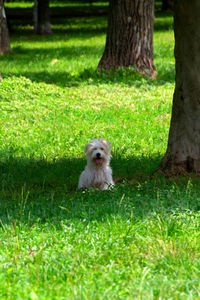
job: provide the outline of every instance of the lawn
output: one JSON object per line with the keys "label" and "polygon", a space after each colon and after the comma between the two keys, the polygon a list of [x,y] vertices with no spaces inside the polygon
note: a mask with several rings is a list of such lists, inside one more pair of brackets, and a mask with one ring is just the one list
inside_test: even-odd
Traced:
{"label": "lawn", "polygon": [[[152,171],[158,166],[166,150],[174,85],[174,60],[173,55],[174,41],[171,16],[158,15],[155,20],[154,51],[157,79],[151,80],[133,73],[131,69],[121,70],[117,73],[97,73],[96,68],[104,48],[105,41],[106,21],[105,17],[68,19],[61,22],[53,21],[53,35],[44,37],[34,35],[30,25],[12,24],[12,52],[0,58],[0,69],[4,79],[0,84],[0,226],[0,299],[7,299],[200,299],[200,195],[198,178],[165,178],[159,175],[151,176]],[[93,137],[103,137],[112,143],[112,165],[114,178],[119,177],[127,178],[124,182],[118,183],[113,190],[103,192],[95,190],[77,191],[78,178],[85,165],[84,146]]]}

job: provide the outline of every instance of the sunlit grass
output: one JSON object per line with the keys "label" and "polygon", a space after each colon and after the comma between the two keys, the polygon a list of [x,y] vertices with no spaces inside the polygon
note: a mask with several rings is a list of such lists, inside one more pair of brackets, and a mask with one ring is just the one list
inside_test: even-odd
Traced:
{"label": "sunlit grass", "polygon": [[[102,1],[89,1],[91,0],[85,1],[66,1],[68,0],[60,1],[50,0],[50,7],[81,7],[100,6],[108,6],[108,1],[100,2]],[[34,1],[25,1],[27,2],[19,1],[14,1],[14,0],[10,2],[5,1],[5,7],[10,8],[28,8],[33,7],[34,3]]]}

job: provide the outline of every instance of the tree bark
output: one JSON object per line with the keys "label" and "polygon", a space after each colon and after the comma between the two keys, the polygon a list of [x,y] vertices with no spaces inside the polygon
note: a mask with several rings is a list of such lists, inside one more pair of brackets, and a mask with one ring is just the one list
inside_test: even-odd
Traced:
{"label": "tree bark", "polygon": [[102,57],[99,63],[98,68],[99,70],[106,69],[106,70],[115,69],[122,67],[134,66],[137,70],[150,77],[155,75],[155,69],[153,59],[153,33],[154,11],[154,0],[110,0],[107,36],[105,49]]}
{"label": "tree bark", "polygon": [[10,41],[8,29],[7,24],[5,11],[3,1],[4,0],[0,0],[0,54],[4,54],[10,51]]}
{"label": "tree bark", "polygon": [[161,169],[169,175],[177,175],[191,172],[200,173],[200,0],[175,0],[174,5],[174,21],[175,43],[176,75],[175,92],[174,91],[172,115],[169,134],[167,151],[161,164]]}
{"label": "tree bark", "polygon": [[35,0],[34,5],[34,28],[36,33],[41,35],[50,34],[52,33],[50,22],[50,15],[49,4],[49,0]]}

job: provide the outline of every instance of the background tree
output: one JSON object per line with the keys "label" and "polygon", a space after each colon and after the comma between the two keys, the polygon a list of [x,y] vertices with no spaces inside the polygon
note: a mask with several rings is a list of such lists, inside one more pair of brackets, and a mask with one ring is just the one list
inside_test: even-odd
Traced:
{"label": "background tree", "polygon": [[105,50],[97,68],[100,70],[104,69],[108,70],[122,66],[126,67],[130,66],[134,66],[143,73],[149,76],[153,76],[155,73],[155,69],[153,59],[153,33],[154,11],[154,0],[123,0],[125,1],[117,0],[110,0],[107,36]]}
{"label": "background tree", "polygon": [[174,21],[175,43],[176,75],[175,89],[173,101],[172,115],[167,150],[161,165],[163,171],[170,174],[179,174],[190,171],[200,173],[200,37],[200,0],[174,0]]}
{"label": "background tree", "polygon": [[50,22],[50,15],[49,4],[49,0],[35,0],[34,3],[34,29],[37,34],[51,34],[52,32]]}
{"label": "background tree", "polygon": [[0,54],[2,54],[6,53],[10,51],[10,41],[8,29],[7,25],[5,9],[4,8],[3,0],[0,0]]}

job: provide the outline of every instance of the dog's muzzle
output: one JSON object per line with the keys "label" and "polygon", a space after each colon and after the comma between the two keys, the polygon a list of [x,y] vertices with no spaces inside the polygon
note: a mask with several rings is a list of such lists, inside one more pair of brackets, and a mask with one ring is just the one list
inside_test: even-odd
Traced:
{"label": "dog's muzzle", "polygon": [[95,160],[97,164],[101,164],[102,162],[103,161],[100,153],[97,153],[96,156]]}

